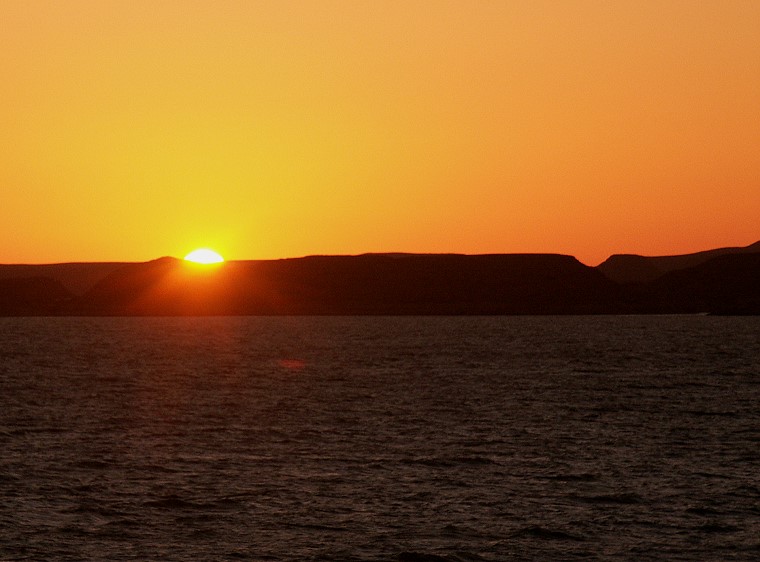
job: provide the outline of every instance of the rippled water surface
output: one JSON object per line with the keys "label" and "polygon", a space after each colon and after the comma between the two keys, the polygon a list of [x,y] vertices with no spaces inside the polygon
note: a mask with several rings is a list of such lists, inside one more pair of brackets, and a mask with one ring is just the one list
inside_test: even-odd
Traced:
{"label": "rippled water surface", "polygon": [[311,560],[404,561],[467,560],[760,560],[760,318],[679,317],[301,318],[45,318],[0,320],[0,560]]}

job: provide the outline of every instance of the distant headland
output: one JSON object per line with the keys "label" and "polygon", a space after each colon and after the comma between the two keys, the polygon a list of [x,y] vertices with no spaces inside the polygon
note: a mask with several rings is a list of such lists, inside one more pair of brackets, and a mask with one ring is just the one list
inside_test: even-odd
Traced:
{"label": "distant headland", "polygon": [[178,316],[223,315],[526,315],[613,314],[760,314],[760,241],[747,247],[718,249],[678,256],[615,255],[596,267],[586,266],[572,256],[555,254],[368,254],[352,256],[316,256],[276,260],[232,261],[204,266],[169,257],[141,263],[74,263],[35,265],[0,265],[0,316]]}

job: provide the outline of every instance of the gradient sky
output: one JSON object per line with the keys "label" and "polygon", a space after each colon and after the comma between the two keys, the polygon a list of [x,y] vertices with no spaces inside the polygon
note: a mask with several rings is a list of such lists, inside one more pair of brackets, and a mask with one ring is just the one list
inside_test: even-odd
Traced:
{"label": "gradient sky", "polygon": [[232,260],[373,252],[560,252],[594,266],[613,252],[672,254],[755,242],[760,232],[760,1],[671,1],[389,1],[207,1],[3,0],[0,4],[0,263],[83,261],[142,261],[165,255],[181,256],[197,246],[210,246]]}

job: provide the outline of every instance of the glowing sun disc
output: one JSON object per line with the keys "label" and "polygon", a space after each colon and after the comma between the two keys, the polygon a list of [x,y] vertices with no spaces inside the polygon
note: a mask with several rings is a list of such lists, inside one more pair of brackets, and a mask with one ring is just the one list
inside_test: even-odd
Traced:
{"label": "glowing sun disc", "polygon": [[224,261],[224,258],[216,252],[212,250],[203,248],[205,249],[198,249],[191,252],[183,258],[187,261],[202,264],[207,264],[220,263]]}

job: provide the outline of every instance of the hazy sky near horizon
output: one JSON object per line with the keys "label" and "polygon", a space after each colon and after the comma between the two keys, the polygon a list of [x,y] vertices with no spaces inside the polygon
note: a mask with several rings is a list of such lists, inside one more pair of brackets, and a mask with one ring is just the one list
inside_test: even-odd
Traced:
{"label": "hazy sky near horizon", "polygon": [[754,0],[674,1],[506,1],[332,0],[212,1],[3,0],[0,9],[0,263],[122,260],[141,261],[209,246],[232,260],[373,252],[555,252],[572,254],[592,266],[614,252],[673,254],[730,245],[746,245],[760,238],[760,3]]}

